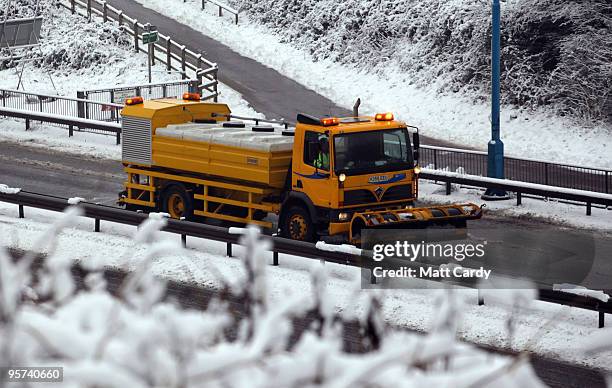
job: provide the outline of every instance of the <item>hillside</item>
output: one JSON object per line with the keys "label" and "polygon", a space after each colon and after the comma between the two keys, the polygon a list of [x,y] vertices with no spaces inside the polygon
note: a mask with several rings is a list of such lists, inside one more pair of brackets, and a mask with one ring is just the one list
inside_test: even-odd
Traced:
{"label": "hillside", "polygon": [[[422,87],[434,84],[438,92],[467,94],[478,100],[487,97],[489,85],[490,2],[478,0],[427,0],[417,1],[395,0],[350,0],[339,2],[335,0],[234,0],[233,4],[250,17],[282,36],[284,40],[301,49],[307,49],[315,60],[330,59],[345,64],[357,65],[361,69],[378,73],[391,66],[399,68],[411,82]],[[504,103],[524,108],[551,107],[556,114],[593,122],[604,120],[612,124],[612,4],[607,0],[511,0],[502,4],[502,42],[503,48],[502,97]]]}

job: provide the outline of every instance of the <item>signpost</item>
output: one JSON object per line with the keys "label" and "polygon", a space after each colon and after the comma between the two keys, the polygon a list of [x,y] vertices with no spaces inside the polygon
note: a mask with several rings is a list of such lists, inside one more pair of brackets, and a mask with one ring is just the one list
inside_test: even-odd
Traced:
{"label": "signpost", "polygon": [[[491,61],[492,104],[491,117],[491,139],[488,144],[488,164],[487,173],[488,177],[504,179],[504,147],[500,135],[500,74],[501,30],[500,23],[501,17],[500,0],[492,0],[492,33],[491,50],[492,54]],[[509,199],[508,195],[504,190],[496,189],[487,189],[482,198],[488,200],[500,200]]]}
{"label": "signpost", "polygon": [[151,69],[153,58],[153,46],[159,39],[158,33],[157,31],[157,27],[148,23],[144,25],[145,31],[142,36],[142,42],[147,45],[148,49],[148,82],[152,84],[152,73]]}
{"label": "signpost", "polygon": [[153,32],[144,33],[142,36],[143,45],[144,44],[151,44],[155,43],[159,40],[157,31],[153,31]]}

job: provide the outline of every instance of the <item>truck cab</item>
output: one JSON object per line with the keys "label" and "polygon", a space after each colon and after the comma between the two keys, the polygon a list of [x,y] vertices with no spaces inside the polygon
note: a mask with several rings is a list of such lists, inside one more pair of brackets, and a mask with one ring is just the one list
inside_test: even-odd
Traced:
{"label": "truck cab", "polygon": [[287,181],[290,185],[281,210],[279,226],[284,236],[299,240],[312,240],[317,236],[348,235],[355,212],[411,208],[418,195],[418,168],[417,164],[419,140],[418,130],[394,119],[393,113],[383,113],[372,117],[366,116],[339,118],[318,118],[300,114],[296,125],[292,164]]}

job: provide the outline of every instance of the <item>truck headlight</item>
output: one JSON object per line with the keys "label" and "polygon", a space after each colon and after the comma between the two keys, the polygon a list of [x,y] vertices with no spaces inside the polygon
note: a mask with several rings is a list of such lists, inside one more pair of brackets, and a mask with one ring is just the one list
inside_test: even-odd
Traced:
{"label": "truck headlight", "polygon": [[415,166],[414,169],[414,173],[418,175],[419,174],[421,173],[421,168],[419,166]]}
{"label": "truck headlight", "polygon": [[344,182],[346,179],[346,175],[343,173],[341,173],[338,177],[338,178],[340,182]]}
{"label": "truck headlight", "polygon": [[344,221],[348,220],[349,216],[349,214],[344,212],[338,214],[338,220],[340,221]]}

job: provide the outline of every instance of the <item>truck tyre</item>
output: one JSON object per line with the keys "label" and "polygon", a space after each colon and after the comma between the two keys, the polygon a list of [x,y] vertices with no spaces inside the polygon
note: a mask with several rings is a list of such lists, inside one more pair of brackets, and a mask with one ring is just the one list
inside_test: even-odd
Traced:
{"label": "truck tyre", "polygon": [[315,230],[310,216],[307,210],[300,206],[292,206],[284,215],[281,230],[283,236],[291,239],[310,242],[314,241],[315,237]]}
{"label": "truck tyre", "polygon": [[193,218],[193,200],[183,185],[170,185],[162,192],[162,211],[169,214],[171,218],[179,219],[183,218],[188,220]]}

